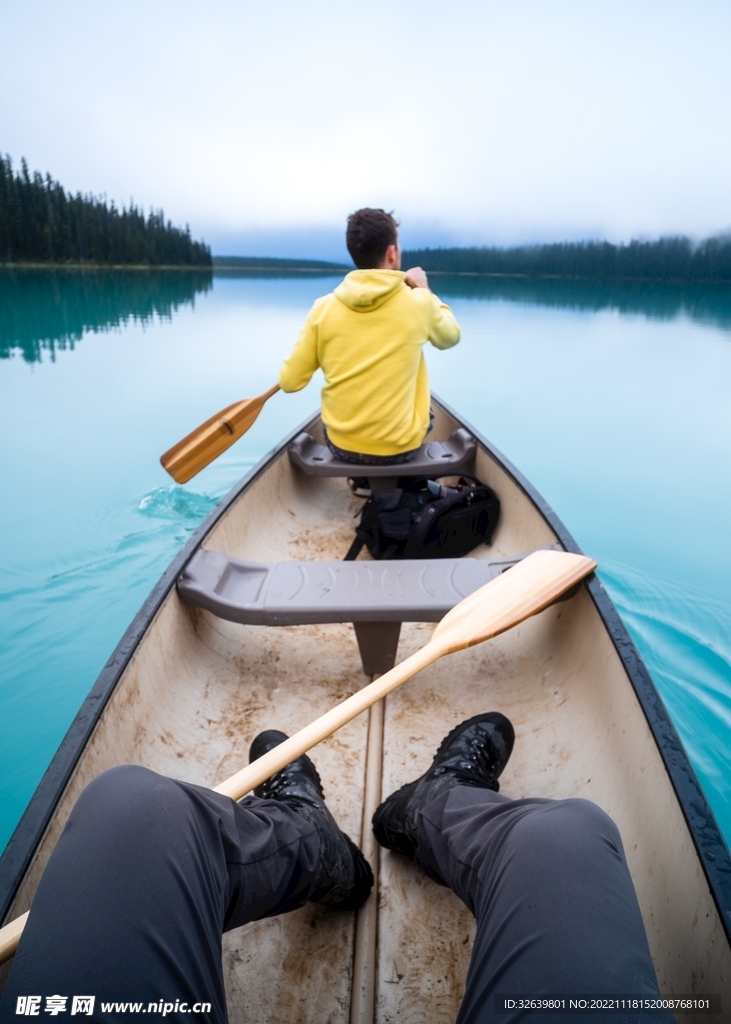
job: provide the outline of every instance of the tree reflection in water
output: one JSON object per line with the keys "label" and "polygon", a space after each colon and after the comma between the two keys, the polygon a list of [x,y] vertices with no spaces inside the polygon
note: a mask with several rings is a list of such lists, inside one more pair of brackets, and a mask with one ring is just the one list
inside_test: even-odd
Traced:
{"label": "tree reflection in water", "polygon": [[109,331],[132,321],[149,324],[155,317],[169,321],[179,307],[194,303],[196,294],[212,289],[212,272],[205,270],[166,271],[144,270],[79,270],[18,268],[0,270],[0,359],[20,355],[27,363],[40,362],[45,352],[53,360],[57,350],[73,349],[85,331]]}
{"label": "tree reflection in water", "polygon": [[581,312],[615,311],[625,315],[641,315],[653,320],[668,321],[683,316],[705,325],[731,331],[731,283],[687,284],[668,284],[639,281],[610,282],[590,280],[458,275],[430,272],[430,279],[435,291],[446,299],[453,297],[508,301]]}

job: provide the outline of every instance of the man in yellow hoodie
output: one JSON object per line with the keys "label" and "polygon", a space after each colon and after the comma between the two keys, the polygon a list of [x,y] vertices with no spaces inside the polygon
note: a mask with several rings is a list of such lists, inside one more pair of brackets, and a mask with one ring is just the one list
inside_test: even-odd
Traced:
{"label": "man in yellow hoodie", "polygon": [[349,216],[345,242],[357,269],[349,273],[335,291],[313,303],[295,347],[283,365],[278,382],[285,393],[301,390],[319,367],[323,369],[322,414],[328,446],[341,459],[358,464],[397,464],[411,459],[430,428],[430,396],[427,372],[422,347],[428,341],[441,350],[457,344],[461,331],[450,309],[431,292],[425,272],[419,267],[402,273],[396,220],[383,210],[364,208]]}

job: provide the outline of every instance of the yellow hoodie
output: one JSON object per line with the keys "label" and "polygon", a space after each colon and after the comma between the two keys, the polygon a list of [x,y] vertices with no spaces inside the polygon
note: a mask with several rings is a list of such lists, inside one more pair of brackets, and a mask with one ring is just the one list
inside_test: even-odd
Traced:
{"label": "yellow hoodie", "polygon": [[454,346],[460,339],[460,329],[449,307],[426,288],[412,289],[404,283],[405,273],[396,270],[371,269],[351,271],[334,292],[315,301],[293,350],[280,371],[279,384],[284,392],[298,391],[307,384],[318,367],[323,369],[326,382],[322,392],[322,416],[332,443],[345,450],[369,455],[390,456],[417,448],[422,442],[429,423],[430,392],[422,347],[427,340],[441,350]]}

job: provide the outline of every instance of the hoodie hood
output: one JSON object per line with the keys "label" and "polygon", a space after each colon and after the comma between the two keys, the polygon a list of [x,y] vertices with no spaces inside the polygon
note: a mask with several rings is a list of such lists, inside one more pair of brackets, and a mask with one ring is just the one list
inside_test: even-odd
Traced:
{"label": "hoodie hood", "polygon": [[351,271],[334,291],[335,296],[345,305],[356,312],[369,312],[380,307],[403,286],[405,275],[403,271],[380,269],[366,269]]}

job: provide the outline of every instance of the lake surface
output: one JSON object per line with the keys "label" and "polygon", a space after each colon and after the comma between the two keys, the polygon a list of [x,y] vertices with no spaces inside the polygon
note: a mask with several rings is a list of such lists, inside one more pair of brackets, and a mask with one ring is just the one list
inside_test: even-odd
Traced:
{"label": "lake surface", "polygon": [[[207,512],[247,469],[320,403],[318,379],[297,395],[275,395],[248,435],[185,487],[175,487],[157,463],[160,453],[219,408],[271,386],[313,300],[333,288],[339,278],[308,275],[28,272],[0,272],[0,461],[3,483],[0,519],[0,849],[4,846],[80,704],[126,627],[166,565]],[[432,277],[433,287],[454,307],[464,338],[454,351],[427,351],[432,388],[494,442],[537,486],[585,550],[599,561],[600,571],[670,711],[727,839],[731,843],[731,552],[728,524],[731,495],[731,290]]]}

